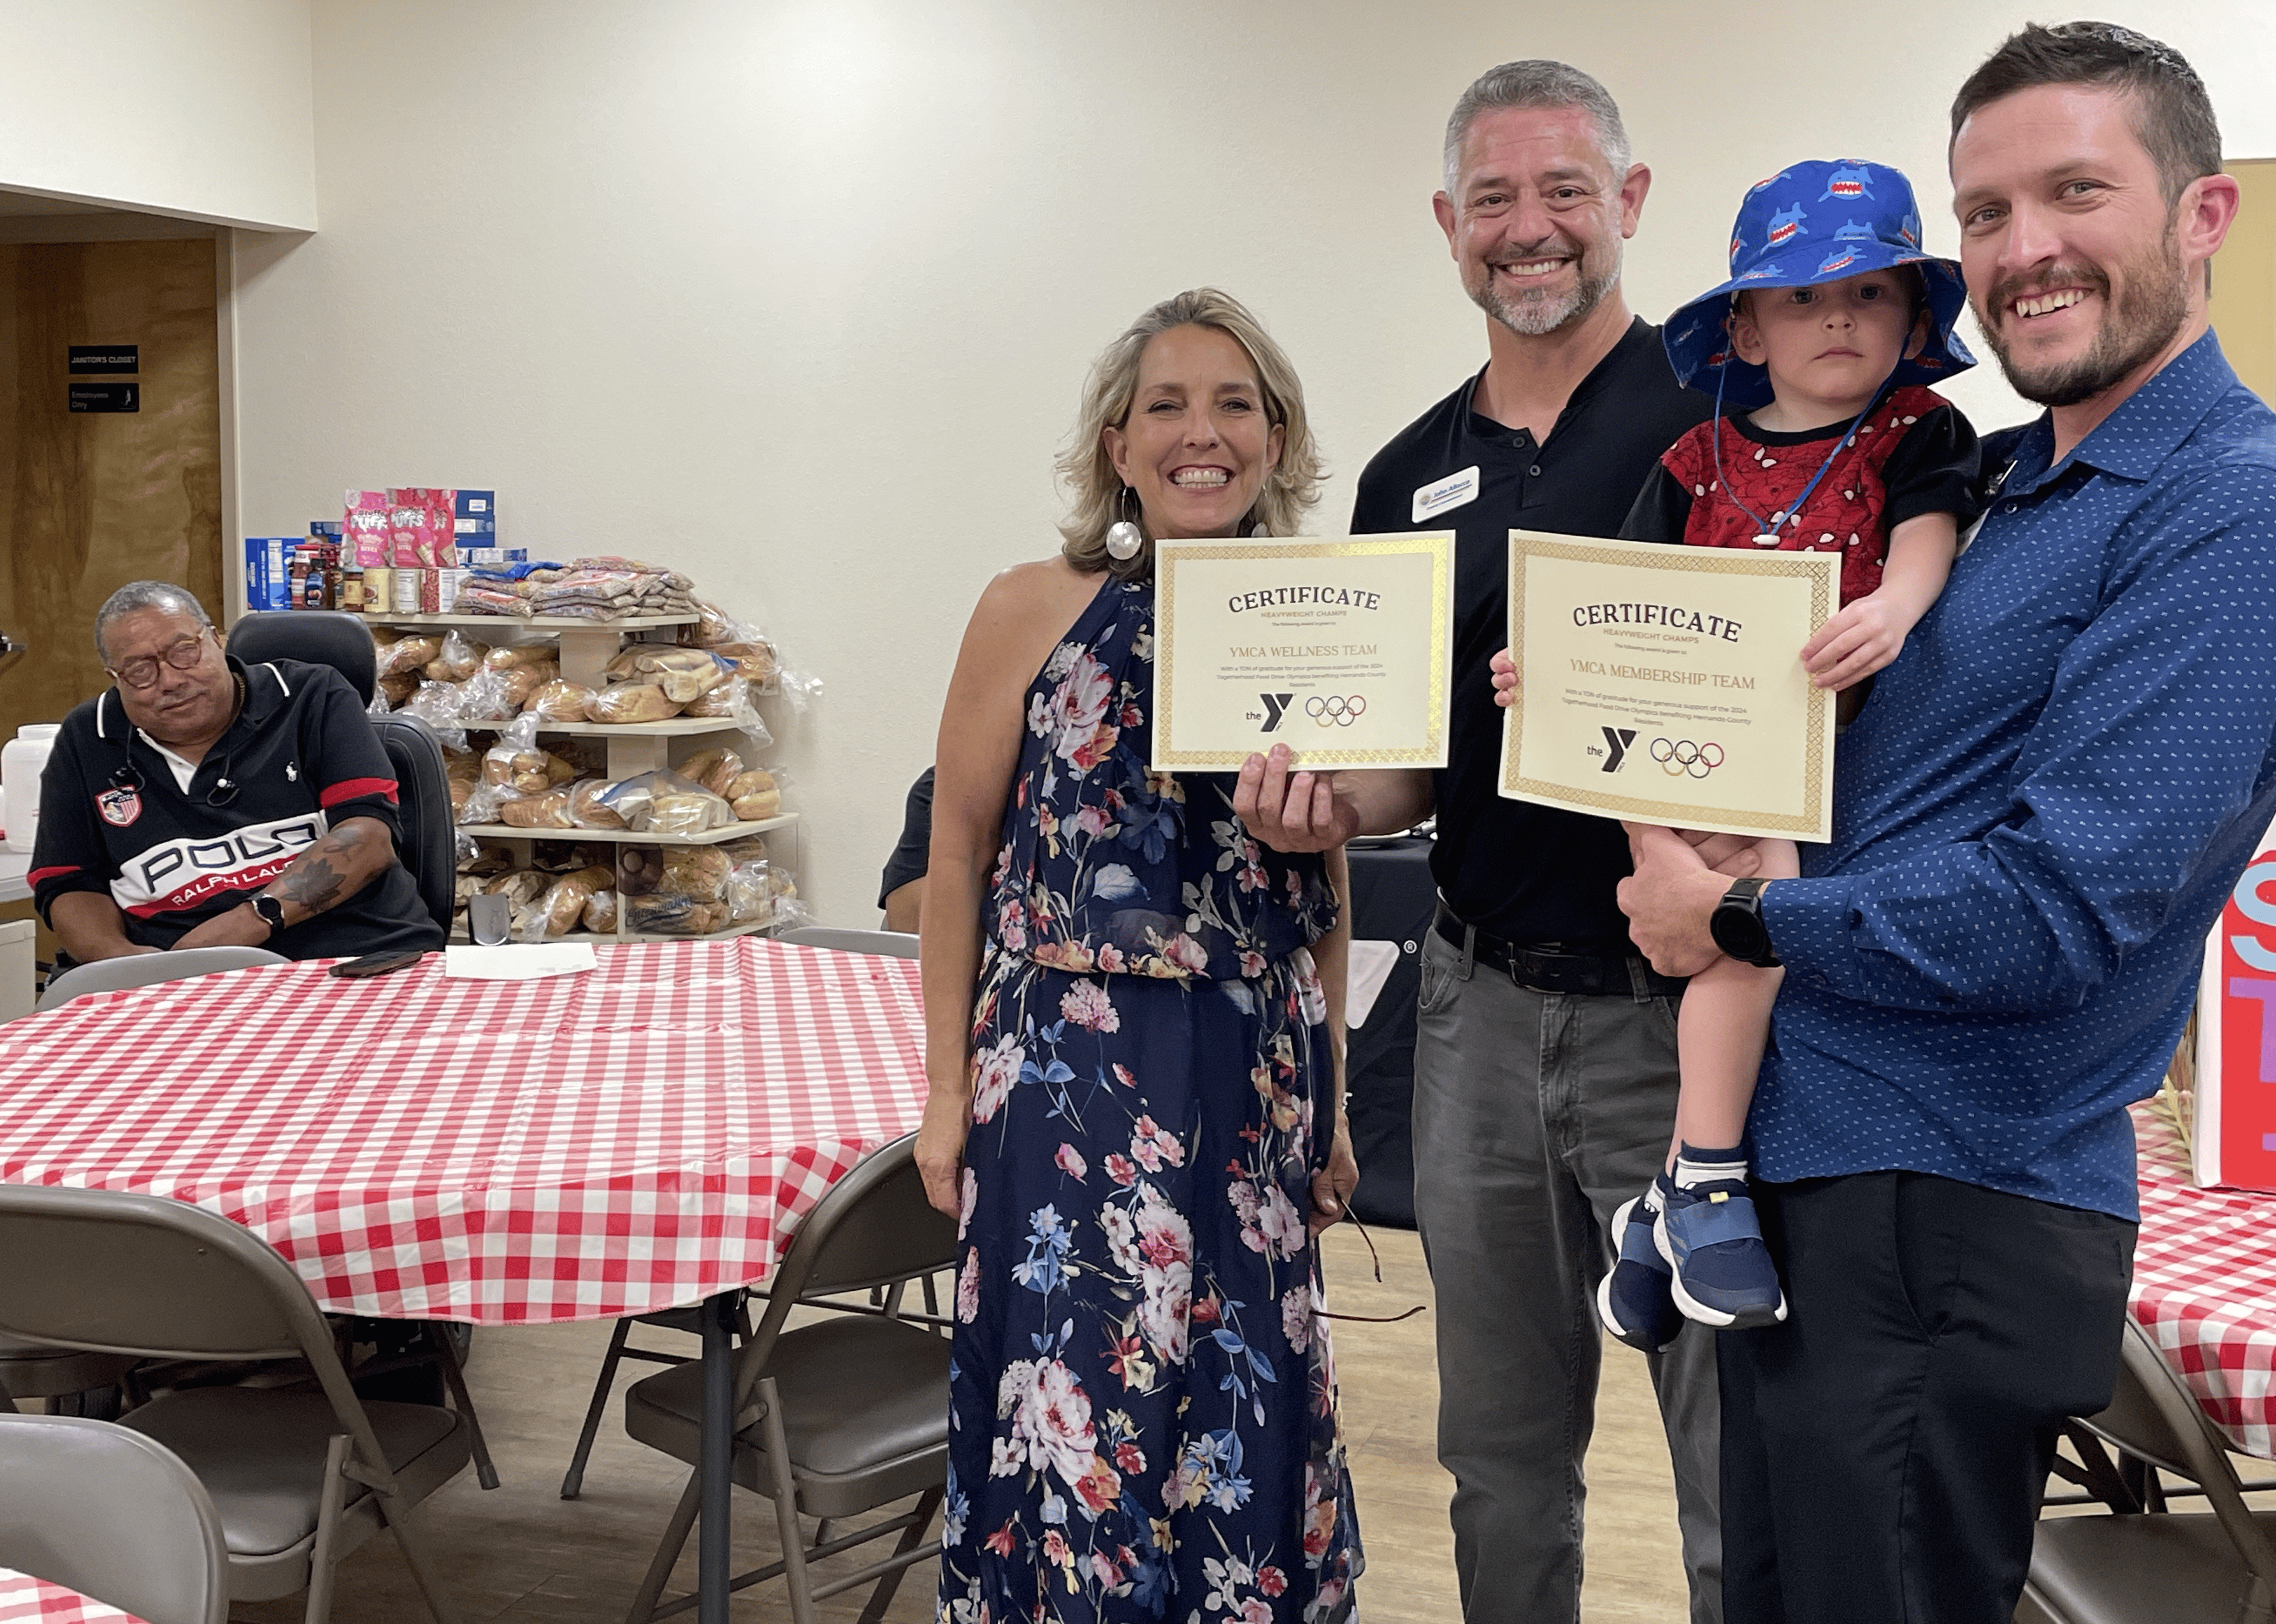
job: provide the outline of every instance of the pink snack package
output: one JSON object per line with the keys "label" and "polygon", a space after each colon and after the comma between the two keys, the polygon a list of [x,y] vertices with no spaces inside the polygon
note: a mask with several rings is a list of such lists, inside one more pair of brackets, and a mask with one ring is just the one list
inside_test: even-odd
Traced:
{"label": "pink snack package", "polygon": [[455,525],[452,492],[428,488],[400,488],[391,490],[389,520],[396,566],[427,569],[454,566],[457,561],[454,540]]}
{"label": "pink snack package", "polygon": [[389,505],[385,492],[352,489],[345,493],[343,520],[344,552],[360,567],[385,567],[392,561],[387,520]]}

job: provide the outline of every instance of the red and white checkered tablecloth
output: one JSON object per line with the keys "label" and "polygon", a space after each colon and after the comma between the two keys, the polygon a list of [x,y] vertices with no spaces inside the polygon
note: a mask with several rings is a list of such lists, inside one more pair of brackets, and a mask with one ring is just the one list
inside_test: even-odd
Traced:
{"label": "red and white checkered tablecloth", "polygon": [[254,1231],[292,1263],[321,1305],[332,1311],[492,1324],[605,1318],[679,1305],[766,1276],[779,1261],[793,1221],[869,1150],[915,1127],[924,1099],[921,1003],[915,963],[745,938],[601,947],[596,972],[519,983],[445,980],[440,956],[387,977],[343,981],[317,963],[271,966],[82,999],[7,1026],[0,1038],[0,1181],[132,1189],[192,1201]]}
{"label": "red and white checkered tablecloth", "polygon": [[144,1624],[138,1617],[83,1596],[75,1590],[5,1568],[0,1568],[0,1624]]}
{"label": "red and white checkered tablecloth", "polygon": [[2133,1311],[2198,1399],[2204,1411],[2239,1449],[2256,1457],[2276,1457],[2276,1195],[2196,1187],[2185,1153],[2169,1124],[2143,1106],[2135,1109],[2142,1217],[2135,1262]]}

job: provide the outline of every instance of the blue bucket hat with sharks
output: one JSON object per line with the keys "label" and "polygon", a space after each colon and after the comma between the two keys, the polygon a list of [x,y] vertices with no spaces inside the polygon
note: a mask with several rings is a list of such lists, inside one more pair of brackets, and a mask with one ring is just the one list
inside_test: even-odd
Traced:
{"label": "blue bucket hat with sharks", "polygon": [[1730,247],[1730,277],[1671,315],[1663,331],[1665,348],[1678,380],[1744,410],[1768,405],[1773,397],[1767,372],[1732,353],[1726,326],[1734,295],[1747,289],[1815,285],[1900,265],[1916,265],[1924,281],[1932,329],[1920,353],[1898,364],[1890,382],[1933,385],[1975,365],[1975,359],[1953,330],[1967,300],[1959,265],[1923,251],[1919,216],[1909,181],[1894,167],[1842,159],[1797,163],[1752,186],[1740,207]]}

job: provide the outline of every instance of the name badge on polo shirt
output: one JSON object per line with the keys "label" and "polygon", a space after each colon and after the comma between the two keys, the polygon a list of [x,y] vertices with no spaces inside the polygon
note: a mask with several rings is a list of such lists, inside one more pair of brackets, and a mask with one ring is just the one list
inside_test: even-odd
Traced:
{"label": "name badge on polo shirt", "polygon": [[1473,502],[1478,498],[1481,487],[1479,466],[1475,465],[1443,479],[1417,488],[1413,494],[1412,521],[1419,525],[1441,513]]}

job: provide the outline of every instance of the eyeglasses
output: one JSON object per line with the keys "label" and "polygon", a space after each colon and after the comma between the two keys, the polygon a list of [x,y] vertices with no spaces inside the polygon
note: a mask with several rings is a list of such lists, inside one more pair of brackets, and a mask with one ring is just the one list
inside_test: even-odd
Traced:
{"label": "eyeglasses", "polygon": [[156,655],[141,656],[127,661],[121,668],[105,668],[118,681],[138,690],[149,688],[158,680],[160,659],[171,669],[185,671],[194,669],[203,658],[203,645],[207,632],[203,629],[178,640]]}

